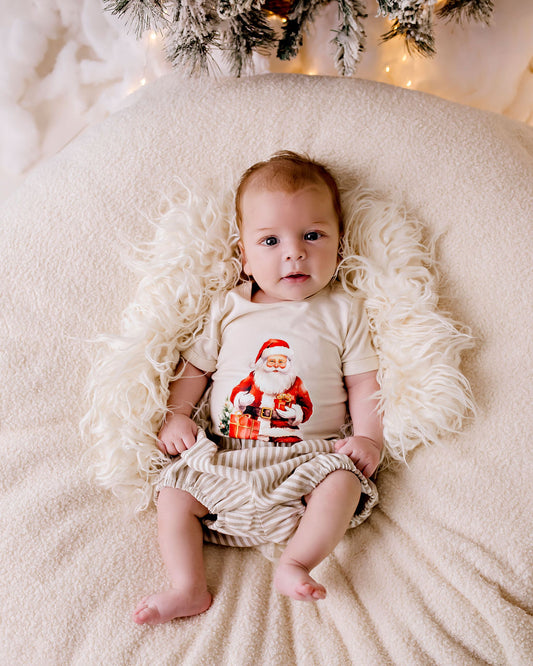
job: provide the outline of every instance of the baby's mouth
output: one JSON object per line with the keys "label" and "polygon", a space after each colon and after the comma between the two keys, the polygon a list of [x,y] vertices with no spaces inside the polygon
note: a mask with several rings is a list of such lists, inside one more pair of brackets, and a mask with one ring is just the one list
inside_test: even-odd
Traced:
{"label": "baby's mouth", "polygon": [[309,279],[309,275],[303,273],[299,273],[295,272],[287,275],[282,278],[286,281],[293,283],[297,283],[304,282],[308,279]]}

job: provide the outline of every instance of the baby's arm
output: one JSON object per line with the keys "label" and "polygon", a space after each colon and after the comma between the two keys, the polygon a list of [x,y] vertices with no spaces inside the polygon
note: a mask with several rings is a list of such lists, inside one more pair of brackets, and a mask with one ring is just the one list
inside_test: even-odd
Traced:
{"label": "baby's arm", "polygon": [[381,419],[378,410],[378,402],[374,395],[379,389],[375,371],[345,377],[345,383],[348,394],[348,404],[351,417],[353,422],[354,434],[344,439],[338,440],[335,444],[336,452],[348,455],[356,465],[356,466],[366,477],[370,477],[374,472],[379,464],[383,442],[383,432]]}
{"label": "baby's arm", "polygon": [[192,447],[196,443],[197,426],[190,417],[191,412],[203,394],[211,373],[205,373],[186,361],[180,360],[177,371],[182,373],[170,386],[170,394],[167,402],[168,412],[158,435],[157,447],[164,453],[171,455],[176,455]]}

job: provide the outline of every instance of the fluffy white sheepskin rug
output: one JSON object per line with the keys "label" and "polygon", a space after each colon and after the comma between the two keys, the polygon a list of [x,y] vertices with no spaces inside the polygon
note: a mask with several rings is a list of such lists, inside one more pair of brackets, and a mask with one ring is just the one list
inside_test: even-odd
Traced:
{"label": "fluffy white sheepskin rug", "polygon": [[[233,193],[220,197],[180,185],[167,199],[156,228],[154,241],[136,250],[133,265],[141,278],[135,300],[124,312],[120,335],[101,336],[88,383],[89,410],[81,426],[91,445],[92,469],[96,481],[128,501],[138,511],[147,508],[153,499],[154,482],[160,469],[169,461],[155,445],[158,430],[165,415],[169,389],[180,354],[201,331],[213,296],[238,284],[241,272],[237,246],[238,234],[233,209]],[[401,207],[374,194],[360,190],[344,192],[345,234],[338,277],[347,291],[363,290],[372,334],[379,359],[380,404],[383,416],[386,460],[401,460],[417,445],[434,443],[446,434],[458,432],[473,406],[469,384],[459,369],[461,353],[472,345],[470,336],[438,308],[437,283],[431,249],[423,244],[423,227],[415,220],[408,218]]]}

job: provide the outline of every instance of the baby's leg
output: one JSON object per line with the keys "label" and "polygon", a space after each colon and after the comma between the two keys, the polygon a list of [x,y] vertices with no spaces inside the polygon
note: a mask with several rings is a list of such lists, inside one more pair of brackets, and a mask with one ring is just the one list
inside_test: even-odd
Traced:
{"label": "baby's leg", "polygon": [[170,576],[171,584],[170,589],[153,594],[141,600],[133,614],[134,621],[139,624],[158,624],[166,622],[174,618],[195,615],[203,612],[209,608],[212,599],[207,587],[203,559],[203,538],[202,527],[199,519],[207,514],[207,509],[187,492],[173,488],[163,488],[159,494],[158,505],[158,520],[159,542],[162,557]]}
{"label": "baby's leg", "polygon": [[313,579],[308,573],[332,551],[343,536],[348,527],[359,500],[361,492],[360,482],[354,474],[346,470],[337,470],[328,475],[306,498],[307,507],[296,531],[281,556],[274,578],[274,585],[279,592],[295,599],[312,601],[325,598],[326,594],[325,588]]}

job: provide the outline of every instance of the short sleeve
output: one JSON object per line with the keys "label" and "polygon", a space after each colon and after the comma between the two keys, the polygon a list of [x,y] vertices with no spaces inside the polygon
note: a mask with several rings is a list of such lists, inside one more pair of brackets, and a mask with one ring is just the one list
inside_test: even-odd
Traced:
{"label": "short sleeve", "polygon": [[223,300],[218,298],[212,303],[208,319],[202,331],[194,340],[190,347],[183,351],[182,356],[184,359],[202,371],[211,373],[216,370],[218,357],[220,348],[220,330]]}
{"label": "short sleeve", "polygon": [[343,375],[346,376],[354,375],[377,370],[379,365],[377,356],[372,343],[369,326],[364,307],[364,299],[361,297],[352,297],[347,308],[347,331],[344,346],[344,352],[342,358]]}

